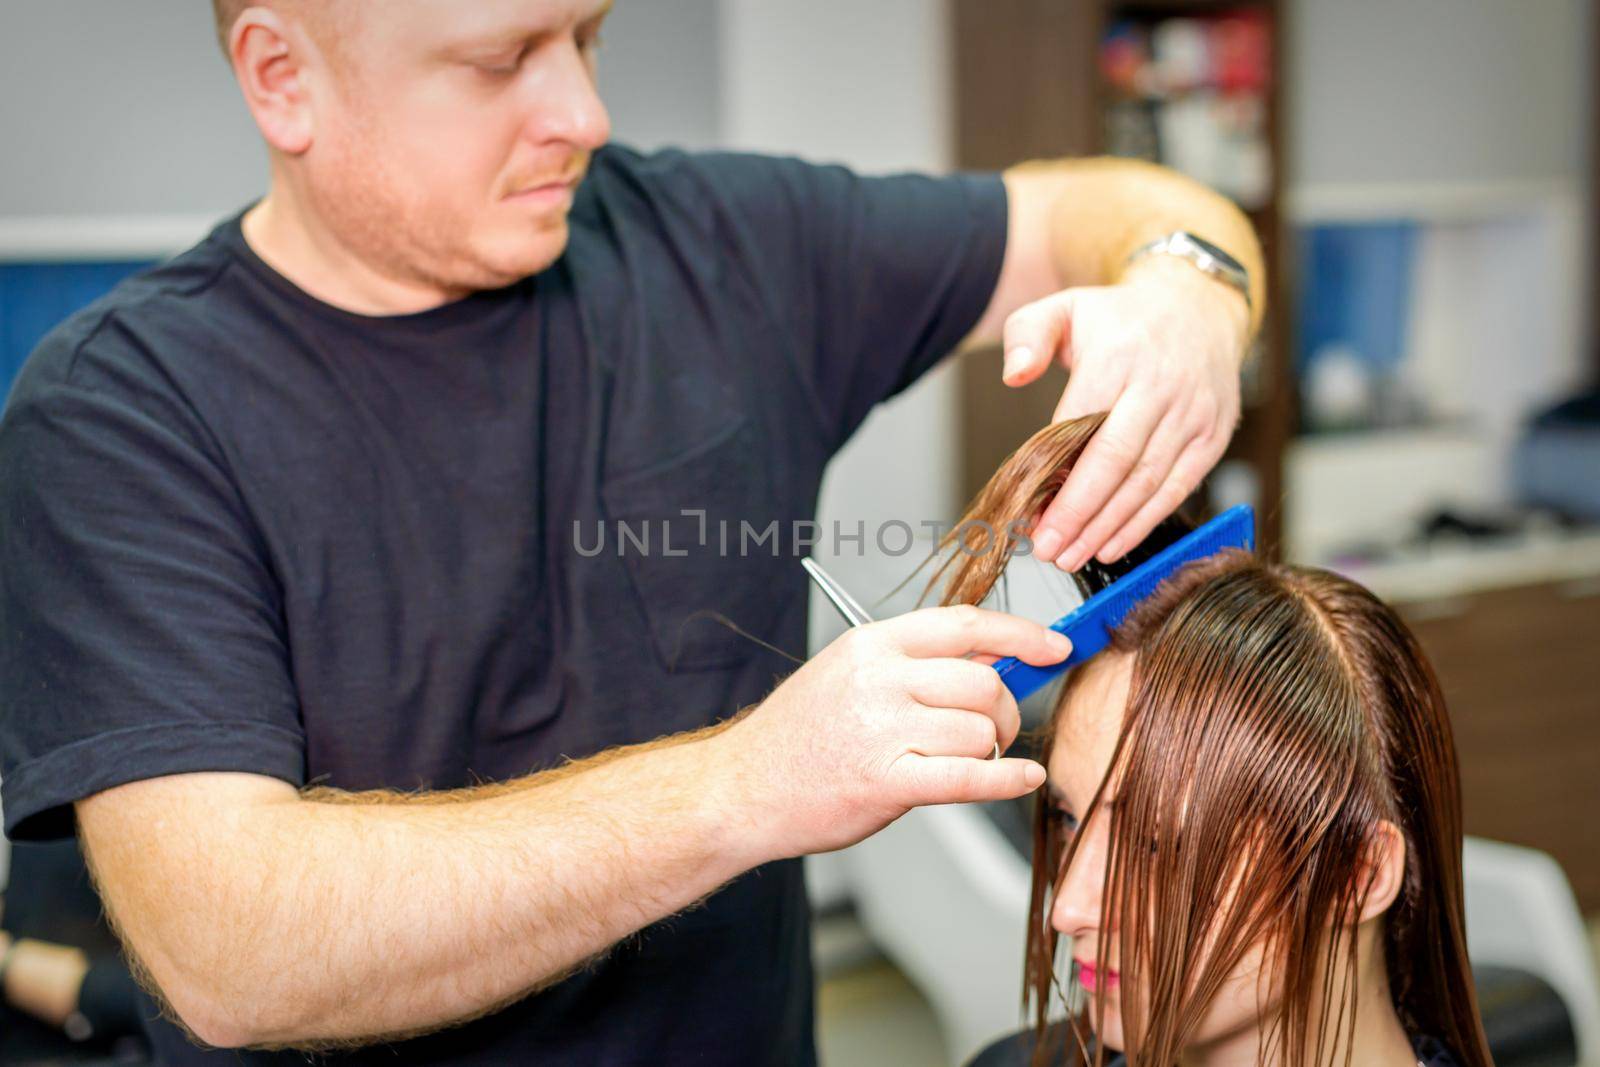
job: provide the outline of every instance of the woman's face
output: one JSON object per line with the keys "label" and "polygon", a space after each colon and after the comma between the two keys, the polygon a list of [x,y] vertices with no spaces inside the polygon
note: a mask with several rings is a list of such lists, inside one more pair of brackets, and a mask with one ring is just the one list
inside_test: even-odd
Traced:
{"label": "woman's face", "polygon": [[[1065,826],[1080,839],[1072,862],[1053,899],[1049,917],[1052,928],[1072,940],[1070,949],[1079,984],[1091,998],[1089,1022],[1095,1022],[1099,998],[1104,1000],[1104,1018],[1098,1038],[1110,1048],[1123,1052],[1125,1044],[1121,1006],[1141,991],[1125,986],[1118,964],[1115,928],[1101,910],[1109,842],[1108,808],[1116,803],[1116,781],[1108,786],[1094,818],[1086,825],[1076,825],[1109,769],[1127,706],[1133,665],[1132,654],[1106,652],[1077,670],[1081,672],[1057,718],[1054,744],[1048,758],[1048,793]],[[1248,951],[1204,1014],[1192,1047],[1255,1043],[1263,1013],[1273,1006],[1258,996],[1258,981],[1264,952],[1259,944]]]}

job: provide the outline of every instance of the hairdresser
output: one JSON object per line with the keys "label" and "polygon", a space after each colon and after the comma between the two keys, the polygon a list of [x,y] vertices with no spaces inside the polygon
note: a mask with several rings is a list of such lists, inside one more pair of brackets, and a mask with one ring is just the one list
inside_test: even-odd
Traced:
{"label": "hairdresser", "polygon": [[[1263,299],[1261,256],[1245,218],[1222,198],[1166,170],[1132,161],[1049,161],[990,176],[868,178],[784,158],[632,151],[612,144],[593,78],[601,0],[273,0],[217,2],[220,40],[271,161],[268,193],[184,255],[120,288],[44,340],[21,375],[0,428],[0,746],[6,831],[22,839],[79,834],[108,910],[148,985],[154,1040],[164,1064],[299,1063],[312,1048],[324,1063],[811,1063],[814,1058],[806,899],[797,857],[858,842],[916,805],[1015,797],[1040,784],[1036,763],[981,758],[1017,732],[1017,708],[972,653],[1052,663],[1067,650],[1035,623],[971,608],[929,610],[859,629],[795,671],[789,661],[718,624],[721,615],[778,649],[803,649],[806,584],[788,530],[811,515],[824,465],[872,409],[956,350],[1005,343],[1005,382],[1022,386],[1059,361],[1072,370],[1058,415],[1110,410],[1104,427],[1035,532],[1035,551],[1068,567],[1126,550],[1192,490],[1221,454],[1237,418],[1240,364]],[[591,550],[618,521],[653,532],[655,551]],[[723,549],[717,531],[743,526],[782,540]]]}

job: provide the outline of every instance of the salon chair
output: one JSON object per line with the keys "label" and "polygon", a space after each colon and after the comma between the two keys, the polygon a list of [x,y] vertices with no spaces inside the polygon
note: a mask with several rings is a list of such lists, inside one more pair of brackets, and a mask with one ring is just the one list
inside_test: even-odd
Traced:
{"label": "salon chair", "polygon": [[[1024,931],[1030,884],[1031,818],[1026,802],[918,809],[846,853],[847,876],[861,921],[871,938],[927,997],[940,1023],[952,1061],[964,1064],[982,1048],[1019,1027]],[[1600,987],[1587,931],[1565,877],[1551,858],[1534,850],[1468,838],[1464,860],[1469,944],[1485,1027],[1498,1067],[1600,1067]]]}

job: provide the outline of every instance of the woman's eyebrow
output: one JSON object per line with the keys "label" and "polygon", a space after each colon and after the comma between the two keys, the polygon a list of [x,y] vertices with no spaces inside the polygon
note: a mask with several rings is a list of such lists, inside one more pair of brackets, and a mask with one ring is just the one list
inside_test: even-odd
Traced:
{"label": "woman's eyebrow", "polygon": [[[1076,810],[1061,787],[1052,779],[1047,779],[1045,790],[1050,805],[1069,814],[1076,814]],[[1118,806],[1118,798],[1114,795],[1104,795],[1099,799],[1098,810],[1108,813]]]}
{"label": "woman's eyebrow", "polygon": [[1064,790],[1054,780],[1047,780],[1046,793],[1051,806],[1072,815],[1075,809]]}

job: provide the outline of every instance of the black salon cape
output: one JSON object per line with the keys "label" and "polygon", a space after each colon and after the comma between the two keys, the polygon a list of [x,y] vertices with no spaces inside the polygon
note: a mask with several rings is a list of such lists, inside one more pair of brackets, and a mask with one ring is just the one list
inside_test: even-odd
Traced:
{"label": "black salon cape", "polygon": [[[824,465],[874,406],[932,367],[974,326],[994,291],[1006,237],[1006,194],[997,176],[861,178],[839,168],[735,154],[637,153],[614,145],[598,153],[574,203],[569,249],[553,267],[516,285],[417,314],[377,319],[339,311],[302,293],[251,253],[234,218],[177,260],[131,281],[48,336],[21,373],[0,426],[0,765],[6,831],[26,839],[71,833],[70,802],[127,781],[187,771],[240,771],[343,788],[447,789],[525,774],[606,748],[709,724],[764,696],[793,665],[699,612],[716,612],[782,649],[804,654],[806,591],[789,524],[812,518]],[[757,869],[689,912],[648,929],[587,971],[493,1016],[428,1038],[318,1059],[337,1064],[808,1064],[814,1057],[808,913],[798,860]],[[154,1035],[168,1064],[304,1063],[302,1055],[201,1051],[161,1022]],[[617,522],[650,529],[652,551],[618,554]]]}
{"label": "black salon cape", "polygon": [[[987,1046],[966,1067],[1032,1067],[1033,1055],[1036,1043],[1033,1030],[1026,1030],[999,1040]],[[1439,1040],[1430,1036],[1414,1036],[1411,1043],[1420,1067],[1458,1067],[1457,1060]],[[1069,1036],[1060,1029],[1064,1024],[1053,1024],[1049,1039],[1050,1047],[1064,1050],[1063,1040]],[[1126,1059],[1119,1053],[1109,1055],[1105,1067],[1125,1067]]]}

